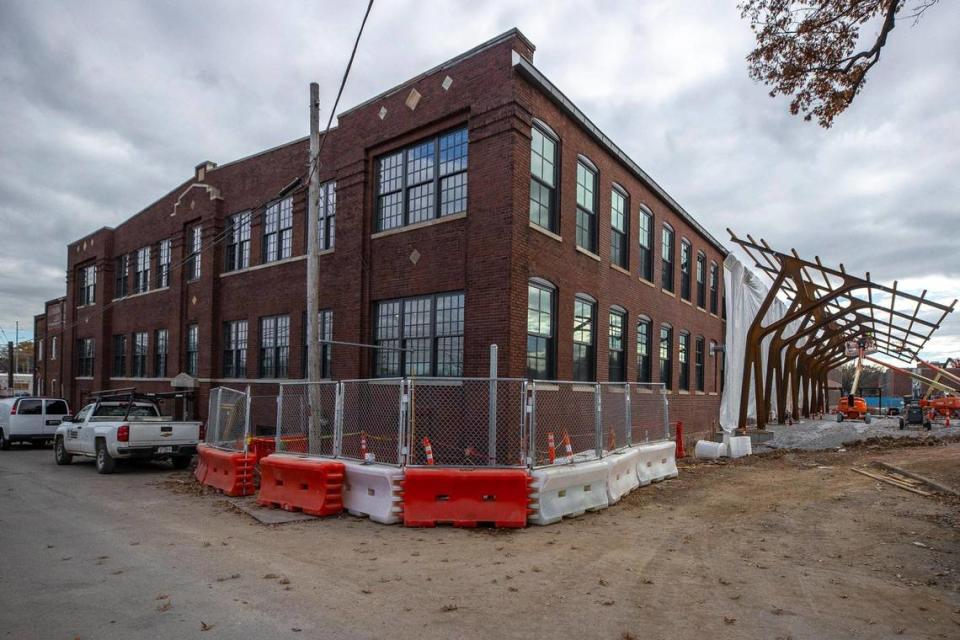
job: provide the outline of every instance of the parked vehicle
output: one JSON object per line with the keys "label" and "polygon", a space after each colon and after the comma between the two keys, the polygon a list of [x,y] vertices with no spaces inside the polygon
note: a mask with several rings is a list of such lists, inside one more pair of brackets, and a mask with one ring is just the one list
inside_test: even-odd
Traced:
{"label": "parked vehicle", "polygon": [[76,415],[66,417],[55,433],[54,452],[57,465],[70,464],[74,455],[95,458],[97,473],[106,474],[113,472],[117,461],[134,459],[172,462],[174,468],[182,469],[188,466],[202,436],[200,421],[176,421],[161,415],[155,396],[130,393],[123,395],[102,395],[82,408]]}
{"label": "parked vehicle", "polygon": [[899,420],[899,426],[900,430],[904,430],[909,425],[922,425],[924,429],[931,430],[932,426],[931,422],[925,414],[923,409],[919,404],[911,403],[905,407],[904,413]]}
{"label": "parked vehicle", "polygon": [[9,450],[13,442],[30,442],[36,446],[53,440],[55,431],[64,417],[70,414],[67,402],[59,398],[53,398],[26,396],[0,400],[0,449]]}

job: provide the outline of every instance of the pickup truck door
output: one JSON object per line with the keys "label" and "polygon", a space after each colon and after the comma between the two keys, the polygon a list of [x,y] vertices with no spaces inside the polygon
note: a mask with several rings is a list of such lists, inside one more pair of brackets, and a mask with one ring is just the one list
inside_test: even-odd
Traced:
{"label": "pickup truck door", "polygon": [[64,443],[66,450],[70,453],[84,453],[83,440],[86,431],[90,432],[92,437],[92,426],[87,425],[86,421],[94,405],[87,405],[74,417],[74,421],[67,423],[66,438]]}

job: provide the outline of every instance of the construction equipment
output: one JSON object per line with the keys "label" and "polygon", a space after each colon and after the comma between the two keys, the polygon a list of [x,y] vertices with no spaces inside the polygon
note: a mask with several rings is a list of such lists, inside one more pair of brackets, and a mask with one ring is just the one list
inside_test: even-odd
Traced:
{"label": "construction equipment", "polygon": [[870,424],[871,418],[866,400],[862,397],[856,396],[863,368],[863,361],[867,353],[876,353],[876,345],[870,337],[863,336],[854,341],[848,341],[845,347],[847,355],[857,355],[855,374],[849,394],[840,398],[836,408],[836,419],[838,423],[847,420],[861,420],[866,424]]}

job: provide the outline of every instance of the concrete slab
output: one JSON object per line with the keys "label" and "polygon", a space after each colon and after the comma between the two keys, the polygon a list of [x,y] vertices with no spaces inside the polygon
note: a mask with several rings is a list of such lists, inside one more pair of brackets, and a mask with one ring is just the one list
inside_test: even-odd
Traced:
{"label": "concrete slab", "polygon": [[293,512],[267,507],[263,507],[257,504],[254,497],[249,497],[230,498],[226,498],[229,503],[245,513],[246,513],[262,524],[272,525],[306,521],[318,519],[317,517],[299,512]]}

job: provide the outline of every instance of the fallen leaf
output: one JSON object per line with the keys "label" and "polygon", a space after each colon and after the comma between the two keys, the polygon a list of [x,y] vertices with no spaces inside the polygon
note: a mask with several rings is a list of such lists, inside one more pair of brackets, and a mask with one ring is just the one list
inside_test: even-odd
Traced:
{"label": "fallen leaf", "polygon": [[208,631],[214,627],[215,625],[205,623],[205,622],[201,621],[200,623],[200,627],[201,631]]}

